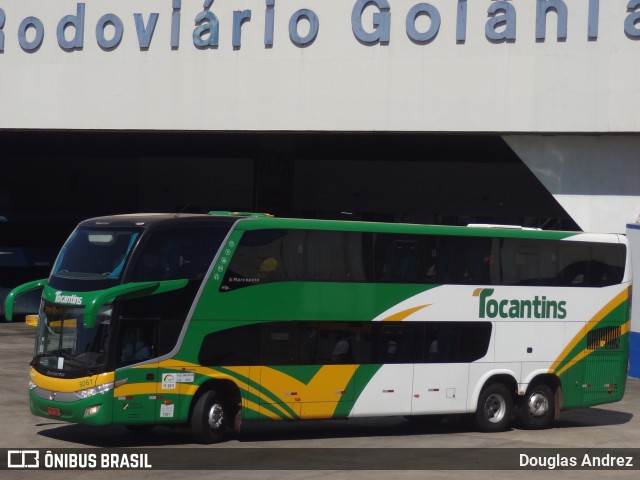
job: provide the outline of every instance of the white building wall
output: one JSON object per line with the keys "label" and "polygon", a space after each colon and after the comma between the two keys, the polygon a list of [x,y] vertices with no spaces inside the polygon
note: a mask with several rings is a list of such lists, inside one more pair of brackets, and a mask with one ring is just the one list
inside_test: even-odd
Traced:
{"label": "white building wall", "polygon": [[[640,90],[633,83],[639,78],[640,7],[627,0],[353,0],[87,0],[0,0],[0,129],[176,130],[191,131],[354,131],[479,132],[507,134],[631,134],[631,138],[532,138],[508,137],[508,141],[583,229],[619,232],[637,216],[640,193],[632,184],[637,180]],[[214,13],[219,21],[218,47],[200,48],[194,45],[211,37],[197,34],[196,19],[204,9]],[[543,163],[562,161],[550,175],[544,171]],[[235,11],[250,19],[234,29]],[[591,187],[593,182],[607,185],[607,192]],[[388,22],[389,37],[381,31]],[[580,188],[566,187],[576,181]]]}
{"label": "white building wall", "polygon": [[640,214],[640,135],[505,135],[504,139],[580,227],[585,231],[625,233],[627,224],[634,222]]}
{"label": "white building wall", "polygon": [[[632,83],[640,73],[637,51],[640,34],[630,21],[640,14],[627,9],[628,0],[468,0],[390,0],[380,19],[390,21],[389,41],[364,43],[356,37],[376,32],[372,16],[381,10],[371,3],[360,16],[356,0],[205,0],[219,20],[219,47],[197,49],[193,39],[196,16],[203,11],[203,0],[84,0],[1,0],[0,13],[0,128],[227,130],[429,131],[476,132],[637,132],[640,128],[636,105],[640,104],[640,92]],[[122,40],[112,49],[99,48],[98,35],[110,40],[115,36],[113,25],[99,20],[107,13],[122,21]],[[62,17],[78,14],[78,5],[84,5],[84,33],[76,38],[76,29],[70,23],[62,37],[56,33]],[[424,42],[411,41],[406,24],[408,11],[420,4],[432,14],[418,15],[408,28],[431,38]],[[300,9],[307,9],[318,22],[317,36],[307,38],[310,22],[304,19],[291,29],[288,24]],[[232,46],[234,11],[251,11],[251,19],[242,25],[239,46]],[[269,32],[267,12],[273,12],[273,45],[265,45],[265,32]],[[537,5],[559,6],[560,14],[537,15]],[[58,44],[81,39],[82,48],[65,50]],[[536,26],[546,20],[546,30],[536,40]],[[291,31],[303,39],[300,46],[291,41]],[[362,31],[358,34],[352,23],[353,11]],[[566,20],[566,39],[556,28]],[[513,31],[512,39],[492,40],[487,36],[507,36]],[[151,29],[151,13],[158,14],[156,28]],[[151,33],[149,47],[143,48],[145,33]],[[137,30],[134,17],[139,12],[143,21]],[[41,42],[35,32],[45,33]],[[507,20],[495,28],[491,24]]]}

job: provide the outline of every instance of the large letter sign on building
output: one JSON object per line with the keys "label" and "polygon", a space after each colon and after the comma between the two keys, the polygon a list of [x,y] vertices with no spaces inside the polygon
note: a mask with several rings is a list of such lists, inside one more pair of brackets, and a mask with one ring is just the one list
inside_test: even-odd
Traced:
{"label": "large letter sign on building", "polygon": [[[640,100],[640,94],[618,80],[636,75],[634,57],[640,37],[640,0],[476,0],[443,0],[391,2],[387,0],[327,0],[320,3],[291,0],[201,0],[141,1],[0,0],[0,65],[6,73],[0,98],[6,113],[0,120],[0,128],[275,130],[358,130],[539,133],[632,132],[640,128],[635,106]],[[82,104],[67,105],[62,96],[50,93],[68,88],[70,78]],[[187,114],[207,100],[215,101],[217,114],[205,117]],[[47,89],[36,88],[30,80],[34,67],[47,82]],[[299,116],[299,100],[315,115]],[[372,110],[371,98],[376,98],[376,109],[386,112],[383,117]],[[207,78],[207,90],[196,88],[201,78]],[[314,91],[332,92],[326,95],[308,95]],[[178,81],[190,88],[174,88]],[[26,107],[20,98],[31,98]],[[254,78],[262,79],[257,89]]]}

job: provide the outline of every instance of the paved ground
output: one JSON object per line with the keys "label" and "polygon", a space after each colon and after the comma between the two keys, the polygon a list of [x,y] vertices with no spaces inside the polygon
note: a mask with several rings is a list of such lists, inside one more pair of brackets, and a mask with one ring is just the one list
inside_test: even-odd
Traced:
{"label": "paved ground", "polygon": [[[27,405],[28,364],[32,355],[34,329],[22,323],[0,323],[0,378],[3,391],[0,397],[0,449],[78,449],[97,448],[110,453],[113,448],[128,447],[133,452],[162,449],[162,455],[178,459],[210,460],[214,456],[236,459],[238,465],[251,465],[259,460],[261,454],[283,459],[282,451],[300,460],[311,452],[310,461],[319,462],[317,453],[329,448],[349,448],[347,456],[330,451],[321,470],[297,470],[306,463],[298,460],[292,470],[239,471],[225,470],[202,471],[158,470],[129,472],[117,471],[70,472],[66,471],[1,471],[2,479],[44,477],[53,479],[86,476],[93,479],[122,478],[147,479],[162,476],[163,480],[176,478],[257,479],[343,479],[358,480],[436,478],[458,479],[511,478],[515,477],[542,478],[551,474],[560,478],[637,478],[640,465],[640,380],[629,379],[624,401],[599,407],[563,412],[560,421],[551,429],[543,431],[525,431],[516,429],[496,434],[483,434],[475,431],[463,422],[452,422],[433,427],[418,426],[401,418],[360,419],[356,420],[265,423],[247,425],[242,435],[232,437],[222,445],[208,446],[193,444],[190,432],[185,429],[158,428],[148,435],[138,436],[129,433],[122,427],[93,428],[67,424],[32,416]],[[589,449],[598,453],[601,449],[634,448],[636,470],[619,471],[534,471],[402,470],[397,458],[415,459],[416,455],[430,455],[435,464],[450,466],[461,460],[455,450],[422,450],[427,449],[466,449],[467,458],[489,454],[512,458],[531,449],[544,448],[544,455],[567,456],[567,447],[575,448],[580,455]],[[397,466],[396,470],[364,470],[367,466],[381,463]],[[359,469],[346,471],[339,469],[343,464],[354,465]],[[0,458],[0,465],[7,464]]]}

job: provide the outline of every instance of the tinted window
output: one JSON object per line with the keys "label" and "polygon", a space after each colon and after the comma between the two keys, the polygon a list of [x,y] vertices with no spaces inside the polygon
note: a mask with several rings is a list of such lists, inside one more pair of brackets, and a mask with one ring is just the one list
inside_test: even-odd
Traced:
{"label": "tinted window", "polygon": [[136,363],[158,356],[157,345],[157,334],[158,325],[156,320],[152,319],[128,319],[119,324],[119,328],[117,336],[115,352],[116,356],[115,361],[118,366]]}
{"label": "tinted window", "polygon": [[491,322],[434,322],[425,324],[424,353],[423,362],[428,363],[469,363],[483,358],[487,352],[491,336],[492,326]]}
{"label": "tinted window", "polygon": [[410,322],[390,323],[384,322],[374,322],[368,325],[371,335],[371,341],[372,345],[371,354],[371,363],[410,363],[421,362],[423,357],[423,340],[424,323]]}
{"label": "tinted window", "polygon": [[589,243],[567,241],[557,242],[545,240],[501,239],[500,258],[502,277],[501,284],[511,285],[570,286],[599,287],[621,283],[624,272],[626,246],[619,244]]}
{"label": "tinted window", "polygon": [[298,364],[297,346],[298,346],[298,322],[276,322],[274,323],[264,323],[262,330],[262,364],[269,365],[294,365]]}
{"label": "tinted window", "polygon": [[131,281],[143,281],[185,279],[194,279],[201,280],[206,273],[217,251],[227,232],[227,228],[214,228],[201,226],[168,230],[163,230],[152,233],[141,247],[141,251],[137,253],[137,257],[131,276]]}
{"label": "tinted window", "polygon": [[246,232],[242,238],[221,285],[221,292],[246,286],[283,281],[338,282],[360,282],[426,284],[568,286],[599,287],[619,283],[624,273],[625,259],[625,247],[619,244],[490,237],[466,237],[448,236],[301,230],[261,230]]}
{"label": "tinted window", "polygon": [[367,280],[369,267],[365,254],[366,244],[371,236],[358,232],[347,232],[312,230],[259,230],[245,232],[242,237],[225,275],[221,290],[226,291],[246,286],[285,281],[346,282],[363,282]]}
{"label": "tinted window", "polygon": [[189,311],[193,303],[199,285],[197,281],[192,281],[186,286],[180,289],[155,295],[122,301],[118,308],[121,324],[129,324],[135,321],[152,320],[159,325],[157,336],[154,342],[155,349],[158,356],[169,353],[175,346]]}
{"label": "tinted window", "polygon": [[376,234],[374,251],[375,255],[374,269],[376,282],[387,283],[435,283],[437,279],[437,237],[433,236],[404,235],[392,234]]}
{"label": "tinted window", "polygon": [[199,355],[201,365],[221,366],[366,364],[421,363],[468,363],[483,358],[487,353],[493,325],[489,322],[344,322],[330,321],[329,322],[269,322],[237,327],[209,334],[205,337]]}
{"label": "tinted window", "polygon": [[441,236],[439,240],[439,266],[438,283],[463,284],[491,284],[490,273],[493,260],[492,249],[493,238],[473,237],[457,237]]}
{"label": "tinted window", "polygon": [[199,363],[206,366],[235,366],[258,365],[260,357],[260,340],[261,324],[255,324],[236,327],[209,334],[203,340],[198,359]]}
{"label": "tinted window", "polygon": [[348,364],[359,363],[362,346],[362,322],[300,322],[299,351],[299,364],[321,365],[326,364]]}

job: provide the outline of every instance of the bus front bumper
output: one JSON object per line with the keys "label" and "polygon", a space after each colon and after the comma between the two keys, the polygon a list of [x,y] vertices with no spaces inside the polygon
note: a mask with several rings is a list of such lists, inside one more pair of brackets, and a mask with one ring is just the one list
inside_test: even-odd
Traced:
{"label": "bus front bumper", "polygon": [[92,425],[107,425],[112,423],[113,401],[113,393],[109,392],[82,399],[73,399],[74,393],[54,392],[35,387],[29,391],[29,402],[31,413],[36,416],[73,423]]}

